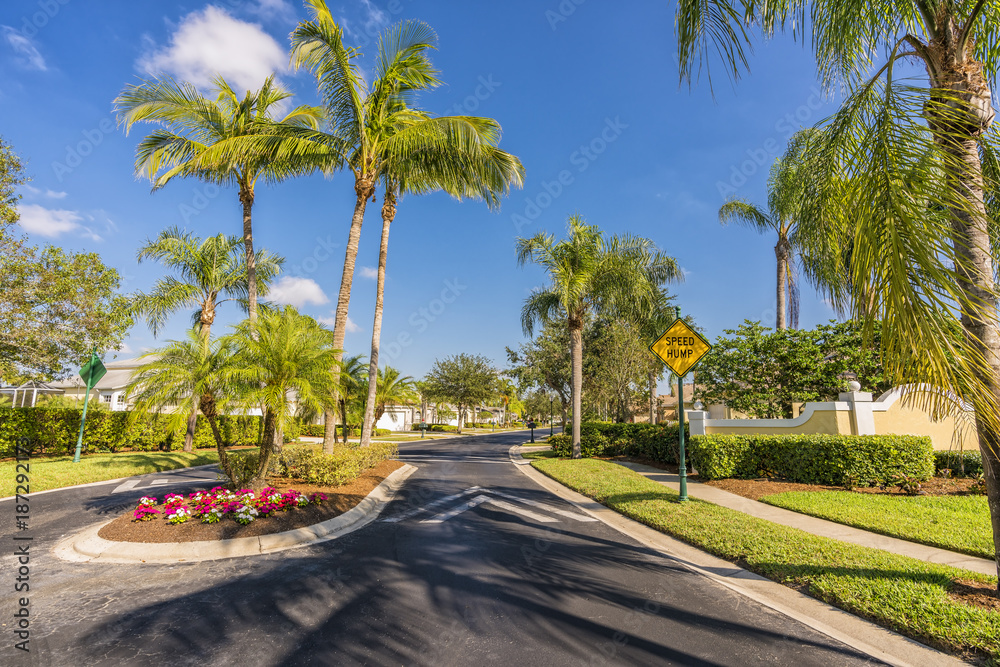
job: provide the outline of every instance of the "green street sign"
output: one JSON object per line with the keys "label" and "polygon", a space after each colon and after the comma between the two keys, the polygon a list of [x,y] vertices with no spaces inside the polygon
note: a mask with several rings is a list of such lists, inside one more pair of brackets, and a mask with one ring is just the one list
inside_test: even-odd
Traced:
{"label": "green street sign", "polygon": [[90,358],[79,371],[80,376],[89,388],[95,386],[98,381],[105,376],[107,370],[95,351]]}

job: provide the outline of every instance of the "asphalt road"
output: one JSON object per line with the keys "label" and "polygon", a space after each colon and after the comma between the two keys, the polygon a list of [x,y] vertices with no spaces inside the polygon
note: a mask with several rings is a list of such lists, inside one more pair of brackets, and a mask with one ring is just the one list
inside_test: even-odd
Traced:
{"label": "asphalt road", "polygon": [[[16,565],[9,555],[3,559],[0,604],[3,626],[0,665],[473,665],[841,665],[872,664],[868,657],[676,565],[536,486],[509,462],[507,449],[526,440],[523,434],[505,434],[402,444],[402,458],[419,467],[376,523],[336,540],[266,556],[174,565],[66,564],[49,553],[62,537],[130,508],[157,480],[156,493],[215,481],[207,470],[145,476],[131,487],[113,484],[38,495],[31,498],[30,593],[12,593]],[[13,613],[22,595],[31,595],[30,654],[14,649]],[[8,555],[14,551],[13,503],[0,503],[0,523]]]}

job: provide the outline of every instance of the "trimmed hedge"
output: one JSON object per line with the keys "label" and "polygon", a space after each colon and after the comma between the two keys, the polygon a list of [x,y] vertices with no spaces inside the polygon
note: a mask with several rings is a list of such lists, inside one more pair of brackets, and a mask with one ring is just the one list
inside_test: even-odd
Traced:
{"label": "trimmed hedge", "polygon": [[[325,426],[322,424],[299,424],[296,437],[304,436],[313,437],[324,437],[325,433]],[[360,434],[361,426],[349,426],[349,435],[356,435]],[[391,430],[387,429],[375,429],[375,436],[382,436],[391,434]],[[336,427],[336,432],[340,437],[343,433],[343,425],[339,424]],[[285,438],[288,443],[296,438],[289,439],[287,433]]]}
{"label": "trimmed hedge", "polygon": [[858,436],[812,434],[808,435],[720,434],[693,437],[689,449],[691,462],[703,479],[775,477],[795,482],[844,486],[871,486],[889,484],[895,475],[906,475],[926,481],[934,472],[934,455],[930,438],[923,436],[894,435]]}
{"label": "trimmed hedge", "polygon": [[378,442],[366,447],[346,447],[340,448],[332,454],[325,454],[315,445],[295,445],[283,447],[276,464],[277,474],[313,484],[328,486],[338,486],[349,483],[358,477],[361,473],[383,461],[398,456],[398,449],[395,444]]}
{"label": "trimmed hedge", "polygon": [[963,460],[964,466],[965,476],[974,477],[983,474],[983,469],[981,453],[978,451],[965,451],[961,452],[953,451],[934,451],[935,465],[935,474],[939,474],[942,469],[950,469],[953,477],[961,476]]}
{"label": "trimmed hedge", "polygon": [[[679,432],[677,424],[620,423],[605,423],[589,422],[581,424],[581,449],[583,457],[604,456],[626,456],[641,457],[672,464],[677,464],[679,456]],[[572,440],[571,429],[567,428],[570,433],[551,436],[547,441],[558,456],[570,456],[572,452]]]}
{"label": "trimmed hedge", "polygon": [[[457,426],[453,425],[431,424],[427,424],[426,430],[432,432],[457,432]],[[421,431],[419,423],[412,426],[410,430],[417,431]]]}
{"label": "trimmed hedge", "polygon": [[[20,438],[26,439],[29,450],[36,454],[64,455],[74,451],[79,432],[82,410],[71,408],[0,408],[0,458],[14,457],[16,444]],[[165,416],[156,415],[129,423],[130,412],[88,411],[84,437],[84,451],[168,451],[182,449],[185,429],[183,425],[174,429]],[[225,440],[234,445],[256,445],[261,422],[259,416],[220,416],[218,422]],[[207,420],[199,415],[194,438],[194,448],[214,448],[216,444]]]}

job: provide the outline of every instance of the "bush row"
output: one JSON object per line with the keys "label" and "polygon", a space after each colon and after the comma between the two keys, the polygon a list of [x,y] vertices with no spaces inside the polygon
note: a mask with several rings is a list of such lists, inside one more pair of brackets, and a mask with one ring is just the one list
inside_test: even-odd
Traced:
{"label": "bush row", "polygon": [[965,451],[961,452],[953,451],[934,451],[935,463],[935,474],[939,474],[942,469],[950,469],[952,476],[961,476],[964,462],[964,472],[965,476],[974,477],[983,473],[982,457],[980,451]]}
{"label": "bush row", "polygon": [[[16,443],[23,438],[28,449],[37,454],[63,455],[74,451],[79,433],[82,411],[74,408],[0,408],[0,458],[14,456]],[[135,451],[178,450],[183,447],[185,427],[173,425],[167,416],[156,415],[130,420],[131,412],[88,411],[83,442],[85,451]],[[251,416],[221,416],[218,421],[224,440],[233,445],[256,445],[262,418]],[[216,446],[208,421],[200,415],[196,427],[194,443],[195,448],[208,448]]]}
{"label": "bush row", "polygon": [[[298,428],[298,435],[312,437],[324,437],[325,433],[325,426],[322,424],[301,424]],[[348,426],[348,435],[353,436],[360,435],[361,426]],[[375,429],[375,436],[391,435],[391,430],[387,429]],[[343,431],[343,425],[339,424],[335,426],[337,435],[342,437]]]}
{"label": "bush row", "polygon": [[934,472],[935,459],[930,438],[922,436],[892,435],[858,436],[813,434],[807,435],[776,435],[756,434],[720,435],[694,436],[689,448],[691,463],[703,479],[775,477],[795,482],[844,486],[871,486],[888,484],[896,475],[906,475],[926,481]]}
{"label": "bush row", "polygon": [[276,463],[276,473],[282,476],[304,481],[311,484],[327,486],[340,486],[351,482],[366,470],[385,460],[398,456],[398,447],[393,443],[376,442],[367,447],[348,447],[340,448],[332,454],[324,454],[317,445],[294,445],[283,447]]}
{"label": "bush row", "polygon": [[[602,456],[625,456],[642,457],[667,463],[677,464],[679,456],[679,432],[677,424],[619,423],[588,423],[581,424],[581,448],[583,457]],[[559,456],[570,456],[572,452],[572,441],[571,428],[566,428],[570,433],[551,436],[547,441]]]}
{"label": "bush row", "polygon": [[[431,424],[426,424],[426,431],[439,432],[457,432],[457,426],[453,425]],[[412,425],[411,431],[420,431],[421,429],[419,423]]]}

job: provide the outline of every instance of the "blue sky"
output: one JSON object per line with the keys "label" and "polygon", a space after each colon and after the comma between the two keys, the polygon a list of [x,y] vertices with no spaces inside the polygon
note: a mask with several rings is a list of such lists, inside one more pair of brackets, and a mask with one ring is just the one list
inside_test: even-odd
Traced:
{"label": "blue sky", "polygon": [[[364,53],[374,55],[376,31],[402,18],[426,20],[439,35],[439,51],[433,56],[446,84],[419,100],[431,113],[491,116],[504,126],[503,148],[521,157],[528,173],[524,189],[513,193],[498,214],[475,202],[457,203],[440,194],[402,200],[390,240],[383,332],[383,360],[420,378],[437,358],[461,352],[483,354],[504,365],[504,348],[524,342],[518,318],[523,297],[545,280],[540,269],[515,266],[514,239],[544,230],[561,235],[568,215],[577,213],[611,233],[629,232],[649,237],[681,263],[687,280],[673,288],[679,303],[713,338],[747,318],[774,325],[774,239],[745,229],[720,227],[716,211],[729,195],[765,203],[767,170],[793,131],[827,117],[835,107],[819,93],[812,53],[785,37],[757,47],[750,76],[733,86],[719,70],[711,90],[705,77],[691,88],[678,85],[673,3],[609,3],[512,0],[503,3],[349,0],[329,4]],[[158,265],[134,261],[140,243],[174,224],[202,235],[241,232],[237,193],[191,181],[176,181],[156,193],[133,172],[135,145],[150,126],[138,126],[129,137],[116,127],[111,103],[125,85],[164,72],[206,87],[217,70],[239,88],[257,87],[272,70],[303,104],[316,102],[313,77],[287,69],[288,34],[306,14],[298,2],[281,0],[232,0],[153,3],[118,0],[29,0],[0,5],[0,132],[26,160],[31,182],[21,203],[22,226],[31,240],[96,252],[124,275],[124,291],[146,289],[163,273]],[[259,187],[254,214],[256,244],[288,259],[278,296],[318,318],[332,318],[354,197],[352,178],[339,174]],[[346,344],[348,353],[368,353],[370,344],[380,223],[377,206],[370,206],[363,231]],[[807,327],[833,318],[833,312],[804,285],[801,324]],[[132,356],[159,343],[142,323],[135,327],[118,357]],[[180,338],[190,317],[179,313],[159,338]],[[223,325],[241,318],[229,304],[219,314]]]}

